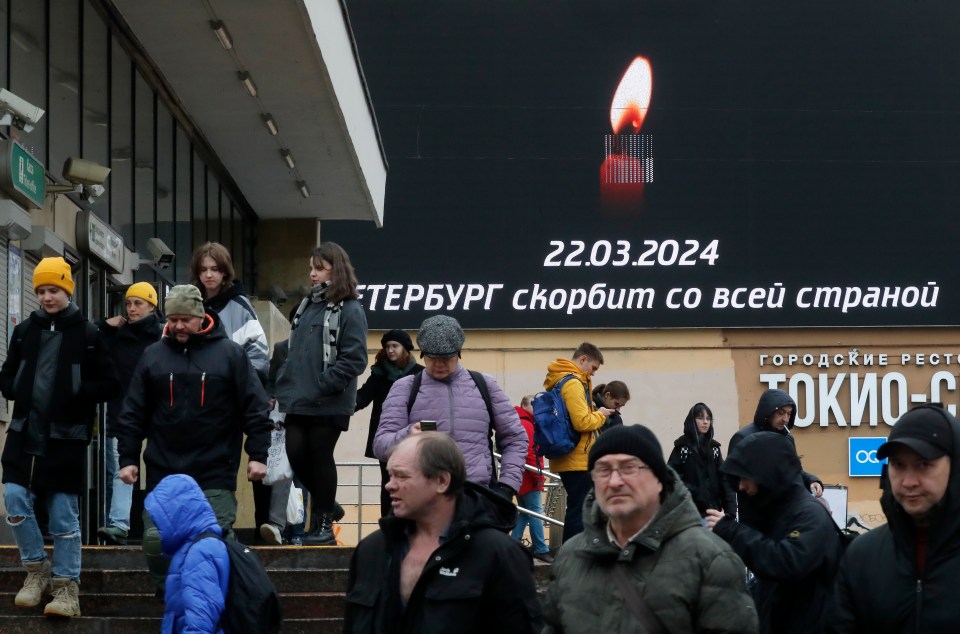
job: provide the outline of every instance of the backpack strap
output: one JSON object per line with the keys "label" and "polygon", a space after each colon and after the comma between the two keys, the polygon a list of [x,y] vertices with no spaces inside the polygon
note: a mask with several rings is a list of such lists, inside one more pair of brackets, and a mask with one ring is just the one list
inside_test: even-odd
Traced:
{"label": "backpack strap", "polygon": [[470,370],[468,371],[483,399],[486,407],[489,419],[488,436],[488,440],[491,459],[491,477],[490,486],[492,487],[498,483],[498,478],[496,466],[496,459],[494,456],[494,443],[493,439],[494,427],[494,415],[491,398],[486,380],[482,374],[477,371]]}
{"label": "backpack strap", "polygon": [[407,411],[408,417],[417,398],[420,387],[422,383],[422,372],[417,372],[414,377],[407,404]]}

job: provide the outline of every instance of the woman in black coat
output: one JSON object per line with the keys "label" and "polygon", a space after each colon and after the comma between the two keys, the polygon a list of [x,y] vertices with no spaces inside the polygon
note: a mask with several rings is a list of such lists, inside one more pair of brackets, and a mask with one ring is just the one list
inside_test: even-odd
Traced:
{"label": "woman in black coat", "polygon": [[735,494],[727,479],[719,472],[723,462],[720,443],[713,439],[714,434],[712,410],[703,403],[697,403],[689,411],[684,422],[684,434],[676,440],[667,464],[678,473],[688,490],[702,517],[707,509],[722,510],[728,514],[736,514],[736,501]]}
{"label": "woman in black coat", "polygon": [[[371,447],[378,428],[383,404],[393,384],[400,378],[422,372],[424,367],[416,362],[410,353],[413,349],[413,343],[408,334],[402,330],[390,330],[381,337],[382,348],[376,355],[375,362],[371,369],[371,375],[358,390],[357,395],[356,412],[373,403],[373,408],[371,414],[365,456],[371,458],[376,458]],[[380,462],[381,480],[381,516],[388,516],[391,510],[390,496],[384,488],[389,478],[385,462]]]}

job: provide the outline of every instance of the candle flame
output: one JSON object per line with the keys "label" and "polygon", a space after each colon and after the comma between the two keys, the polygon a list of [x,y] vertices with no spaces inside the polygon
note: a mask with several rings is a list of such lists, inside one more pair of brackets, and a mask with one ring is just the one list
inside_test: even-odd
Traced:
{"label": "candle flame", "polygon": [[642,125],[650,103],[652,90],[652,71],[649,61],[644,57],[638,56],[632,62],[625,72],[614,94],[610,111],[611,123],[614,134],[626,132],[638,133]]}

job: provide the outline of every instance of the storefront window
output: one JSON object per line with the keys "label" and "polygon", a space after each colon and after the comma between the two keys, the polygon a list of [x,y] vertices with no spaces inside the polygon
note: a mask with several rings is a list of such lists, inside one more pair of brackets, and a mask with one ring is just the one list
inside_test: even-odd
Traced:
{"label": "storefront window", "polygon": [[[46,81],[47,61],[45,52],[46,48],[44,22],[45,3],[34,0],[10,0],[9,51],[10,82],[7,87],[10,91],[34,105],[46,109],[47,97]],[[47,161],[47,135],[48,117],[42,117],[31,133],[26,133],[10,127],[10,135],[20,141],[29,152],[46,165]]]}
{"label": "storefront window", "polygon": [[176,274],[176,280],[183,282],[188,281],[189,273],[189,262],[192,252],[192,188],[191,184],[192,156],[192,150],[190,142],[182,128],[177,126],[175,138],[176,147],[175,152],[176,163],[175,170],[175,216],[176,220],[175,245],[170,247],[178,254],[175,260]]}
{"label": "storefront window", "polygon": [[140,74],[136,72],[134,80],[134,202],[133,206],[135,250],[143,255],[148,252],[146,246],[148,240],[155,236],[155,206],[156,202],[155,191],[155,94]]}
{"label": "storefront window", "polygon": [[50,134],[47,172],[56,180],[65,184],[66,180],[62,178],[62,168],[66,159],[72,156],[79,157],[81,124],[80,113],[80,91],[81,85],[80,64],[81,54],[79,34],[80,28],[79,3],[58,3],[55,10],[50,11],[50,27],[49,31],[50,63],[48,80],[49,98],[47,117]]}
{"label": "storefront window", "polygon": [[112,172],[109,180],[112,194],[110,221],[112,226],[119,231],[127,244],[132,246],[134,237],[133,218],[133,194],[132,190],[134,154],[132,128],[132,107],[133,103],[132,84],[133,67],[130,58],[114,38],[111,48],[111,103],[110,116],[111,120],[110,135]]}
{"label": "storefront window", "polygon": [[[110,167],[109,145],[108,88],[108,56],[109,36],[106,26],[97,12],[86,2],[83,8],[82,67],[82,139],[81,157]],[[92,211],[105,220],[109,220],[110,203],[114,177],[111,176],[105,184],[105,192],[91,205]]]}

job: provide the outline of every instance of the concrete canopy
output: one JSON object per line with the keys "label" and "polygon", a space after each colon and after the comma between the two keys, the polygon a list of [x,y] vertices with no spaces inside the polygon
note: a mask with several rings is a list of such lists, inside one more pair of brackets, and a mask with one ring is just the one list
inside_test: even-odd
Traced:
{"label": "concrete canopy", "polygon": [[[387,166],[346,14],[340,0],[210,0],[186,2],[179,0],[112,0],[118,12],[261,219],[365,219],[382,226]],[[211,20],[222,21],[234,45],[226,51],[211,26]],[[247,71],[256,88],[256,97],[249,95],[237,73]],[[280,134],[273,136],[263,121],[262,115],[269,112]],[[287,148],[296,166],[291,170],[280,151]],[[310,197],[304,198],[297,182],[304,181]]]}

